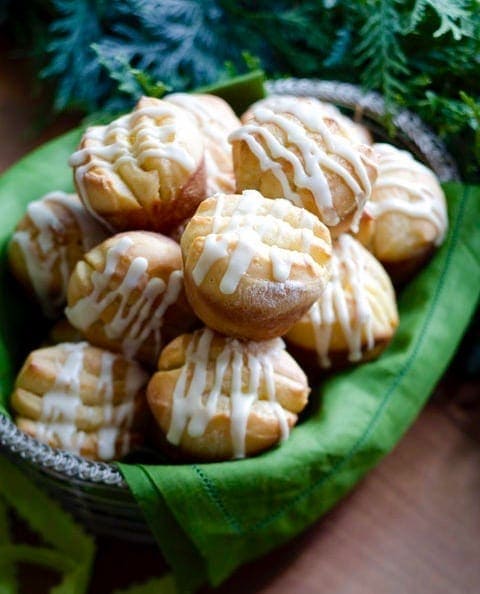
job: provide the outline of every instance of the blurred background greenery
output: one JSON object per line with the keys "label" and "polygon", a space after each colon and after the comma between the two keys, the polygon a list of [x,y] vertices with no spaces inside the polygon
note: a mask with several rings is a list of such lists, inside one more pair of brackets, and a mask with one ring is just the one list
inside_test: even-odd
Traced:
{"label": "blurred background greenery", "polygon": [[55,113],[75,109],[85,113],[116,112],[128,109],[140,94],[161,96],[166,89],[187,90],[260,67],[271,77],[291,76],[311,77],[352,82],[383,93],[392,111],[404,106],[418,113],[446,143],[456,158],[466,180],[480,180],[480,5],[478,0],[314,0],[294,1],[242,0],[0,0],[1,35],[8,37],[14,50],[12,57],[30,57],[37,79],[52,88],[51,108]]}

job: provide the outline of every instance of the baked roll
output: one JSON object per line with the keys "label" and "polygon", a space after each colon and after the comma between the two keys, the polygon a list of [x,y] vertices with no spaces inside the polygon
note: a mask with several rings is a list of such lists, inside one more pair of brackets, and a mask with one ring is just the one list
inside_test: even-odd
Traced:
{"label": "baked roll", "polygon": [[185,287],[188,299],[197,316],[208,326],[224,334],[255,340],[262,340],[282,335],[305,313],[322,292],[330,274],[329,264],[331,251],[329,230],[313,215],[283,199],[270,200],[253,190],[246,190],[240,195],[218,194],[202,202],[183,233],[181,244],[184,263]]}
{"label": "baked roll", "polygon": [[394,291],[389,277],[379,262],[356,240],[348,234],[342,234],[334,244],[332,263],[332,277],[321,297],[301,320],[294,325],[286,335],[286,339],[294,354],[308,369],[323,369],[343,367],[351,363],[356,363],[377,357],[389,343],[398,324],[398,314]]}
{"label": "baked roll", "polygon": [[75,265],[84,253],[107,237],[106,229],[89,214],[76,195],[56,191],[47,194],[38,200],[32,202],[28,205],[26,213],[17,226],[8,246],[8,254],[10,269],[16,278],[39,304],[47,317],[53,318],[60,314],[66,302],[66,292],[70,275]]}
{"label": "baked roll", "polygon": [[65,343],[33,351],[28,357],[18,375],[11,398],[11,405],[15,415],[15,421],[20,429],[43,443],[97,460],[110,460],[122,457],[143,442],[145,425],[148,415],[145,393],[148,376],[138,363],[126,359],[122,356],[83,343]]}
{"label": "baked roll", "polygon": [[277,96],[268,100],[266,107],[262,102],[252,108],[251,113],[243,126],[231,134],[229,138],[233,148],[233,159],[238,191],[250,188],[259,190],[266,197],[283,197],[317,215],[323,223],[328,225],[333,237],[357,224],[377,173],[375,154],[371,147],[357,143],[339,122],[325,111],[321,104],[314,99],[285,96]]}
{"label": "baked roll", "polygon": [[194,117],[182,108],[169,102],[149,97],[143,97],[131,113],[116,119],[107,126],[96,126],[88,128],[82,139],[79,149],[71,157],[69,163],[73,167],[75,183],[79,196],[89,211],[96,217],[107,224],[112,231],[139,229],[167,232],[179,223],[193,214],[197,205],[206,195],[206,180],[203,139]]}
{"label": "baked roll", "polygon": [[231,147],[228,141],[228,135],[241,125],[240,121],[227,103],[219,97],[207,94],[177,93],[168,95],[164,99],[181,107],[190,112],[195,118],[203,138],[205,146],[205,163],[207,179],[207,197],[217,192],[234,193],[235,187]]}
{"label": "baked roll", "polygon": [[222,460],[250,456],[265,450],[286,439],[292,426],[296,423],[298,413],[306,406],[309,390],[305,374],[286,351],[284,343],[280,338],[259,342],[246,342],[223,336],[207,328],[177,338],[163,350],[159,360],[159,371],[153,375],[148,385],[147,396],[151,411],[167,441],[177,447],[186,455],[203,460]]}
{"label": "baked roll", "polygon": [[196,319],[184,296],[181,252],[179,245],[170,238],[150,232],[137,231],[119,234],[110,238],[86,254],[76,267],[71,277],[68,289],[68,306],[65,311],[67,318],[92,344],[123,353],[126,357],[134,358],[151,365],[155,364],[163,344],[186,330],[190,330]]}
{"label": "baked roll", "polygon": [[414,159],[411,154],[387,144],[380,143],[373,146],[379,158],[379,175],[373,187],[373,191],[365,210],[366,214],[361,223],[358,238],[382,263],[391,275],[395,282],[405,281],[421,267],[443,241],[448,227],[447,211],[445,197],[436,177],[432,171]]}

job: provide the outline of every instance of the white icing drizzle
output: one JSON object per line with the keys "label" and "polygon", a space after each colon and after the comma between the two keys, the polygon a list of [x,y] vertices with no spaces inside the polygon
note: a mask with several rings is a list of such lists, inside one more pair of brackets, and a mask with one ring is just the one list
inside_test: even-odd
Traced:
{"label": "white icing drizzle", "polygon": [[[78,430],[76,423],[79,407],[84,406],[84,414],[89,414],[90,407],[82,403],[80,395],[80,385],[85,353],[88,343],[64,343],[61,348],[66,351],[67,357],[57,375],[53,387],[42,396],[42,407],[40,419],[36,423],[36,435],[39,440],[46,443],[59,440],[61,448],[79,454],[89,436],[96,434]],[[136,395],[147,380],[147,376],[139,366],[130,364],[126,371],[124,399],[118,405],[113,405],[114,387],[114,376],[113,367],[118,356],[107,351],[102,351],[100,373],[97,386],[97,394],[101,403],[102,426],[96,433],[99,459],[107,460],[115,458],[117,441],[123,428],[128,428],[132,425]],[[126,437],[121,444],[121,455],[129,449],[129,432],[125,431]],[[91,409],[93,414],[100,407],[96,406]]]}
{"label": "white icing drizzle", "polygon": [[[47,317],[55,317],[66,300],[66,290],[72,269],[68,257],[68,246],[65,242],[64,238],[67,222],[63,221],[52,206],[56,204],[60,206],[73,217],[78,228],[83,250],[86,252],[105,238],[105,229],[98,224],[89,214],[75,195],[58,191],[47,194],[40,199],[32,202],[27,206],[27,215],[37,232],[37,236],[32,236],[32,230],[17,230],[12,237],[11,243],[17,245],[21,250],[33,289]],[[55,296],[51,294],[56,272],[61,277],[60,290]]]}
{"label": "white icing drizzle", "polygon": [[[276,401],[275,374],[271,359],[279,351],[284,349],[284,343],[280,338],[269,341],[267,349],[260,343],[244,343],[232,338],[223,338],[225,345],[213,362],[210,358],[210,351],[215,334],[207,328],[194,335],[187,348],[185,362],[174,389],[172,413],[167,439],[175,445],[179,444],[185,431],[192,437],[201,437],[217,410],[219,395],[229,396],[230,428],[234,458],[245,458],[248,419],[253,405],[258,401],[261,382],[265,383],[268,398],[267,402],[277,417],[280,427],[282,440],[288,439],[289,427],[284,408]],[[248,386],[241,385],[246,366],[248,374]],[[231,379],[229,387],[225,385],[227,370],[231,370]],[[211,388],[207,383],[211,372]]]}
{"label": "white icing drizzle", "polygon": [[[364,126],[345,115],[333,104],[319,100],[315,97],[307,96],[302,97],[285,95],[271,95],[256,102],[253,107],[261,106],[276,109],[281,105],[285,105],[288,111],[288,106],[291,101],[301,101],[314,106],[315,109],[321,109],[327,118],[335,121],[344,136],[349,137],[355,144],[371,144],[371,140],[368,131]],[[251,114],[251,107],[247,113]]]}
{"label": "white icing drizzle", "polygon": [[[148,276],[148,260],[142,256],[134,258],[118,286],[112,290],[110,285],[115,275],[121,258],[125,256],[134,242],[129,236],[125,236],[107,250],[104,271],[93,271],[91,278],[93,288],[91,293],[80,299],[72,306],[66,308],[65,312],[72,325],[81,330],[85,331],[100,318],[105,309],[115,302],[119,301],[116,312],[112,319],[103,326],[106,338],[120,341],[123,353],[129,358],[133,358],[147,340],[153,342],[155,351],[158,355],[162,345],[161,329],[165,312],[177,299],[183,285],[183,274],[181,270],[176,270],[171,273],[166,284],[162,278]],[[136,300],[132,300],[132,293],[144,284],[145,286]],[[161,302],[157,302],[161,295]]]}
{"label": "white icing drizzle", "polygon": [[[261,102],[252,109],[252,119],[229,136],[230,142],[245,141],[258,160],[262,171],[271,171],[281,185],[284,197],[298,206],[304,206],[298,190],[305,189],[310,191],[314,199],[317,212],[324,223],[332,227],[341,221],[334,207],[332,193],[324,171],[330,171],[337,174],[350,189],[354,196],[360,213],[371,192],[371,185],[365,164],[375,167],[374,162],[358,151],[351,141],[342,135],[332,133],[324,120],[322,109],[311,109],[316,106],[310,102],[300,101],[294,97],[272,97],[267,104]],[[289,145],[293,146],[295,150],[291,150],[266,127],[269,123],[281,129]],[[293,169],[293,186],[289,181],[281,161],[287,161]],[[336,155],[346,160],[355,172],[355,176],[344,166],[331,156]],[[323,148],[311,135],[320,135],[323,142]]]}
{"label": "white icing drizzle", "polygon": [[[88,145],[72,154],[69,160],[69,165],[74,168],[74,175],[78,192],[83,202],[92,215],[106,224],[105,220],[92,208],[85,185],[85,177],[94,167],[114,173],[118,190],[138,202],[141,202],[141,196],[137,196],[134,191],[121,176],[120,168],[127,163],[150,171],[150,166],[146,167],[146,161],[153,158],[159,160],[165,159],[176,163],[187,172],[192,175],[199,163],[185,147],[177,141],[183,131],[196,124],[189,114],[179,113],[175,105],[163,101],[154,106],[137,108],[129,114],[117,118],[107,126],[95,126],[88,128],[83,137],[83,141]],[[159,124],[156,120],[168,118],[169,122]]]}
{"label": "white icing drizzle", "polygon": [[[332,276],[321,298],[312,307],[307,314],[314,332],[315,344],[319,365],[324,368],[328,368],[331,364],[329,356],[333,324],[338,323],[347,343],[349,352],[348,359],[353,362],[359,361],[362,356],[362,349],[371,350],[374,345],[374,337],[373,330],[374,316],[381,319],[381,323],[387,323],[387,314],[375,309],[369,294],[382,294],[385,289],[377,285],[380,281],[366,272],[367,263],[366,258],[367,252],[356,240],[347,234],[343,234],[338,239],[332,257]],[[349,308],[350,299],[353,305],[353,312]],[[349,287],[348,294],[345,285],[345,278]],[[363,338],[366,342],[365,347],[361,347]]]}
{"label": "white icing drizzle", "polygon": [[[273,200],[269,214],[261,214],[264,202],[262,195],[254,190],[244,190],[229,218],[224,215],[225,194],[216,194],[216,206],[212,218],[212,232],[206,235],[202,251],[192,271],[192,278],[197,286],[201,285],[211,268],[217,261],[229,256],[228,264],[219,285],[220,291],[224,294],[231,294],[235,292],[242,277],[248,270],[256,251],[268,249],[272,265],[272,275],[275,282],[284,282],[289,278],[292,264],[298,262],[316,266],[315,260],[307,252],[314,238],[313,228],[314,224],[313,217],[305,212],[302,216],[305,226],[301,231],[303,252],[267,244],[263,241],[269,236],[274,237],[278,234],[280,225],[291,207],[287,201],[280,199]],[[230,254],[229,250],[231,245],[235,246]]]}
{"label": "white icing drizzle", "polygon": [[185,109],[194,115],[205,140],[205,164],[207,175],[207,195],[212,195],[219,191],[229,192],[234,190],[235,184],[231,154],[231,148],[228,142],[228,135],[241,125],[233,113],[229,114],[225,108],[219,114],[216,109],[217,104],[210,104],[209,97],[187,93],[175,93],[165,97],[164,100],[175,104]]}
{"label": "white icing drizzle", "polygon": [[[374,185],[372,197],[368,204],[368,211],[371,216],[378,218],[387,213],[397,212],[413,218],[423,219],[431,223],[436,230],[435,245],[440,245],[443,241],[448,227],[448,223],[446,207],[442,192],[432,172],[425,166],[414,159],[411,154],[405,151],[401,151],[390,145],[381,143],[374,146],[379,157],[379,175]],[[409,179],[405,176],[405,172],[417,172],[422,176],[418,179]],[[392,189],[392,193],[388,195],[383,191],[379,194],[381,198],[377,199],[377,190]],[[393,191],[397,188],[404,190],[408,195],[398,195]]]}

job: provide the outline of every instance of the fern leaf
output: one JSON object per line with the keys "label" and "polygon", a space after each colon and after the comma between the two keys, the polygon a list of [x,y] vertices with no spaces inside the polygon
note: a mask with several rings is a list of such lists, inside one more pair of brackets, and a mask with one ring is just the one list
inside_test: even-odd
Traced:
{"label": "fern leaf", "polygon": [[409,17],[408,22],[404,28],[403,31],[404,34],[408,34],[413,32],[423,20],[424,18],[428,2],[428,0],[416,0],[415,4]]}
{"label": "fern leaf", "polygon": [[439,37],[451,32],[454,39],[458,41],[465,36],[471,36],[473,32],[473,22],[470,18],[472,12],[468,10],[469,0],[416,0],[414,7],[410,16],[409,22],[404,33],[412,33],[424,19],[429,7],[440,19],[440,25],[437,30],[433,33],[434,37]]}
{"label": "fern leaf", "polygon": [[441,21],[440,26],[434,34],[436,38],[450,32],[456,41],[460,40],[463,36],[467,36],[471,35],[472,31],[471,25],[469,21],[469,14],[465,7],[467,2],[460,0],[453,2],[450,0],[428,0],[428,4],[437,14]]}
{"label": "fern leaf", "polygon": [[400,31],[400,15],[397,9],[400,0],[373,0],[369,3],[365,16],[365,22],[360,31],[361,42],[356,47],[357,58],[356,64],[363,67],[362,82],[367,87],[381,90],[389,103],[393,103],[398,94],[406,93],[406,86],[402,79],[409,73],[406,57],[400,45],[399,39]]}
{"label": "fern leaf", "polygon": [[[92,109],[98,105],[97,98],[102,85],[101,80],[101,67],[95,60],[95,55],[89,46],[100,38],[102,29],[99,12],[101,2],[92,1],[88,2],[78,2],[74,0],[54,0],[53,4],[60,17],[50,25],[51,41],[47,44],[46,51],[50,57],[50,63],[39,73],[42,78],[56,78],[59,82],[54,106],[56,110],[62,110],[71,103],[82,105],[88,109]],[[89,81],[88,85],[84,84],[85,79]]]}

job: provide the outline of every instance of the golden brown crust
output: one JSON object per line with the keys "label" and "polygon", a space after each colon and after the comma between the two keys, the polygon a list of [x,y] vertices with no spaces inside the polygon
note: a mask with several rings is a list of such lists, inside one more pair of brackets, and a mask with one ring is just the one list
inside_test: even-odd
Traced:
{"label": "golden brown crust", "polygon": [[[236,341],[204,329],[193,334],[180,336],[164,348],[159,361],[159,370],[150,380],[147,390],[147,397],[150,407],[162,433],[181,450],[182,454],[202,460],[221,460],[238,456],[238,443],[233,436],[243,429],[246,433],[242,438],[243,455],[250,456],[271,447],[280,441],[287,426],[291,428],[297,420],[297,415],[306,406],[309,390],[305,375],[284,349],[284,343],[279,339],[257,343]],[[187,405],[189,418],[178,427],[178,440],[174,440],[176,427],[179,420],[175,407],[184,400],[186,389],[197,391],[198,401]],[[214,409],[210,411],[203,431],[197,431],[188,424],[191,418],[193,425],[205,414],[215,386],[219,389]],[[243,425],[237,421],[242,412],[236,391],[240,390],[242,399],[253,398]],[[255,394],[250,393],[255,369],[260,369]],[[192,348],[203,355],[201,363],[198,359],[198,355],[192,354]],[[220,359],[226,361],[225,367],[218,363]],[[202,344],[206,337],[210,337],[210,342]]]}
{"label": "golden brown crust", "polygon": [[108,126],[100,126],[89,128],[82,139],[78,150],[71,158],[70,163],[74,169],[74,179],[80,197],[91,212],[108,223],[113,230],[143,229],[167,232],[193,213],[197,205],[206,196],[206,177],[203,140],[195,121],[190,114],[180,107],[155,98],[143,97],[132,112],[115,120]]}
{"label": "golden brown crust", "polygon": [[262,340],[282,335],[311,305],[321,293],[328,279],[331,244],[328,230],[316,217],[286,201],[265,199],[257,192],[250,191],[240,195],[218,195],[203,201],[186,228],[181,241],[184,264],[185,286],[187,296],[195,312],[204,323],[224,334],[256,340]]}
{"label": "golden brown crust", "polygon": [[17,377],[11,399],[11,406],[16,415],[16,424],[28,434],[53,447],[60,447],[96,459],[107,459],[119,457],[141,442],[147,418],[145,391],[148,376],[138,364],[123,357],[84,343],[62,343],[54,346],[35,350],[28,356]]}
{"label": "golden brown crust", "polygon": [[76,267],[69,283],[67,316],[74,327],[78,328],[92,344],[120,352],[151,365],[155,364],[162,345],[184,331],[192,328],[197,322],[184,295],[181,252],[179,245],[168,237],[150,232],[138,231],[119,234],[107,240],[88,253]]}

